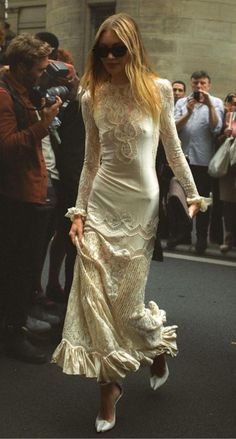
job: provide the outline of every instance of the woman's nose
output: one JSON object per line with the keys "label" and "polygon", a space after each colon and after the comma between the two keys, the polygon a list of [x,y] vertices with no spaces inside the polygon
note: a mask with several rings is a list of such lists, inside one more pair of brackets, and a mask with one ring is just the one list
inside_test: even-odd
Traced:
{"label": "woman's nose", "polygon": [[110,52],[109,51],[107,58],[110,59],[114,59],[114,55]]}

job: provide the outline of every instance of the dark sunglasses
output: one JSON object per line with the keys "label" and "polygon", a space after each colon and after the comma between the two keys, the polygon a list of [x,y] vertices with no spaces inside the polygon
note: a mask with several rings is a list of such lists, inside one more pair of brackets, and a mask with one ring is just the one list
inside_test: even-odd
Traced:
{"label": "dark sunglasses", "polygon": [[93,49],[94,54],[99,58],[107,58],[110,52],[115,58],[122,57],[127,53],[127,47],[123,44],[114,44],[110,47],[109,47],[105,45],[95,45]]}

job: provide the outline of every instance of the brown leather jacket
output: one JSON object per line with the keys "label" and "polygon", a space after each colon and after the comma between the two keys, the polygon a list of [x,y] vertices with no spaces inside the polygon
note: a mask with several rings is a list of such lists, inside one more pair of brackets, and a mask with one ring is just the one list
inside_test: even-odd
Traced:
{"label": "brown leather jacket", "polygon": [[[41,139],[48,135],[48,131],[38,119],[36,111],[32,109],[32,105],[29,99],[28,92],[24,86],[17,82],[11,72],[7,70],[0,79],[0,194],[10,198],[25,202],[45,204],[47,192],[47,173],[45,163],[42,152]],[[13,98],[8,90],[9,85],[16,92],[22,105],[22,115],[17,114]]]}

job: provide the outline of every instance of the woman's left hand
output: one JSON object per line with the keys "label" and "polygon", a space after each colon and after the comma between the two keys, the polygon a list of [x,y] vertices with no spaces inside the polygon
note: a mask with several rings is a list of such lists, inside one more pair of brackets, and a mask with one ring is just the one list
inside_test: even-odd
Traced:
{"label": "woman's left hand", "polygon": [[189,215],[192,218],[199,212],[200,208],[200,207],[199,203],[194,203],[190,205],[188,209]]}

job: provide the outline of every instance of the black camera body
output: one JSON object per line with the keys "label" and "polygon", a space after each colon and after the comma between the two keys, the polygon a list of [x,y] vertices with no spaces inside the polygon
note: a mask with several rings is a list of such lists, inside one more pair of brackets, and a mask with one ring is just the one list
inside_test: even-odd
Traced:
{"label": "black camera body", "polygon": [[194,91],[193,93],[193,97],[196,101],[200,101],[200,91]]}
{"label": "black camera body", "polygon": [[36,109],[41,109],[42,105],[41,99],[45,97],[45,105],[49,107],[53,105],[56,101],[56,96],[60,97],[63,102],[68,98],[69,94],[69,89],[63,85],[59,85],[55,86],[55,83],[58,83],[60,78],[66,78],[69,72],[68,67],[62,62],[56,61],[50,63],[45,70],[41,76],[39,81],[39,85],[33,87],[30,93],[30,99],[32,103]]}

